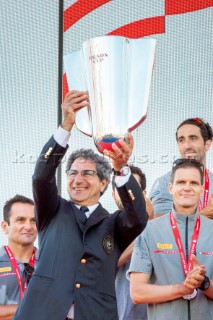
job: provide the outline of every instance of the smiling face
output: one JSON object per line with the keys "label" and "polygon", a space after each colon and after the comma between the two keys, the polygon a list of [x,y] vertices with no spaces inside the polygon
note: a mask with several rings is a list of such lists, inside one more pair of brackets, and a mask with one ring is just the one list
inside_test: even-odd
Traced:
{"label": "smiling face", "polygon": [[101,193],[105,190],[107,183],[106,179],[100,180],[97,174],[89,178],[82,176],[80,172],[83,170],[92,170],[96,171],[96,164],[92,161],[88,159],[81,158],[77,158],[72,164],[70,169],[77,170],[78,174],[73,178],[67,180],[67,190],[71,200],[75,203],[83,206],[87,206],[92,205],[98,203]]}
{"label": "smiling face", "polygon": [[178,168],[175,173],[173,183],[169,183],[169,190],[173,197],[174,207],[177,212],[180,213],[194,214],[196,210],[199,200],[203,193],[203,187],[201,184],[201,176],[199,170],[196,168],[192,168],[187,167],[183,168]]}
{"label": "smiling face", "polygon": [[205,143],[201,133],[200,128],[194,125],[189,124],[185,124],[178,129],[177,136],[177,140],[179,151],[182,157],[185,158],[192,158],[201,161],[205,166],[206,158],[206,153],[209,149],[211,145],[211,141],[209,140],[208,139]]}
{"label": "smiling face", "polygon": [[12,205],[9,216],[9,222],[3,221],[1,225],[4,232],[8,237],[8,245],[11,246],[15,244],[26,246],[33,244],[36,238],[37,234],[37,230],[35,220],[34,205],[26,203],[17,202]]}

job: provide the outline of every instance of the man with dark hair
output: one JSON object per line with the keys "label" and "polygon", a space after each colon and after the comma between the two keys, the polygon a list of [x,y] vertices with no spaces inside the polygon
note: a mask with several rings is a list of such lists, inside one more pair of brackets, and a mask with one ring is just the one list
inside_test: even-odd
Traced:
{"label": "man with dark hair", "polygon": [[16,203],[29,204],[34,206],[34,202],[33,200],[22,195],[18,195],[18,194],[12,198],[6,201],[3,208],[3,215],[4,221],[6,221],[9,225],[10,223],[11,209],[13,205],[14,204]]}
{"label": "man with dark hair", "polygon": [[127,141],[119,139],[119,146],[112,144],[113,151],[104,150],[104,155],[111,158],[115,177],[116,187],[122,200],[124,209],[111,214],[99,204],[100,197],[106,189],[110,181],[111,167],[106,157],[95,154],[92,150],[81,149],[71,154],[66,170],[67,178],[67,190],[71,201],[64,200],[58,193],[55,176],[56,170],[68,147],[68,142],[75,120],[76,110],[89,105],[87,92],[71,91],[67,94],[62,106],[64,119],[62,124],[44,147],[37,162],[33,178],[33,188],[39,237],[39,257],[37,266],[25,296],[13,319],[48,320],[63,320],[67,319],[84,320],[98,319],[105,320],[118,320],[115,292],[115,277],[117,262],[120,255],[125,249],[145,227],[148,219],[145,207],[145,202],[138,185],[127,166],[127,162],[132,152],[134,142],[131,134],[127,135]]}
{"label": "man with dark hair", "polygon": [[3,210],[3,217],[4,219],[1,224],[2,229],[8,238],[8,244],[0,248],[0,319],[5,320],[13,319],[12,318],[26,290],[29,279],[32,274],[35,262],[35,250],[34,243],[37,233],[34,210],[34,201],[22,195],[16,195],[5,203]]}
{"label": "man with dark hair", "polygon": [[169,186],[169,190],[173,196],[173,207],[171,211],[159,218],[148,222],[147,227],[137,239],[136,241],[128,274],[130,278],[130,291],[133,302],[137,304],[144,303],[148,303],[148,319],[153,320],[158,319],[189,320],[187,319],[199,320],[203,319],[208,320],[213,320],[213,253],[212,249],[213,237],[213,220],[211,220],[199,215],[198,205],[203,191],[203,171],[204,167],[202,163],[193,159],[179,159],[174,162]]}
{"label": "man with dark hair", "polygon": [[[118,312],[119,320],[133,320],[131,319],[138,320],[147,320],[147,306],[144,304],[137,305],[133,303],[130,297],[130,287],[129,282],[126,277],[126,273],[129,268],[131,258],[134,245],[134,240],[122,254],[118,262],[118,266],[115,283],[116,289],[116,293]],[[146,177],[140,168],[133,165],[129,165],[131,172],[140,186],[142,194],[143,194],[146,202],[146,210],[149,216],[149,220],[153,219],[153,209],[152,205],[150,201],[146,196]],[[113,197],[119,209],[121,209],[122,205],[121,200],[116,189],[114,180],[112,180]]]}
{"label": "man with dark hair", "polygon": [[[176,138],[180,154],[183,158],[187,158],[196,159],[200,161],[204,164],[204,194],[201,198],[199,204],[199,209],[201,214],[213,220],[213,173],[206,169],[206,155],[211,146],[213,137],[212,129],[209,123],[199,118],[188,118],[181,123],[178,127],[176,133]],[[154,209],[154,216],[158,217],[170,211],[172,207],[172,196],[169,192],[168,188],[170,177],[171,172],[169,172],[156,179],[151,189],[150,196]]]}

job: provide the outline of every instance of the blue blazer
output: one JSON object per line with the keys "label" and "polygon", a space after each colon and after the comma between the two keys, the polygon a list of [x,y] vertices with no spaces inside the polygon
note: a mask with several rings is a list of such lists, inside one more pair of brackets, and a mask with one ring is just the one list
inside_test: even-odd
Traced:
{"label": "blue blazer", "polygon": [[119,210],[112,214],[99,205],[84,224],[80,211],[71,202],[59,197],[55,177],[56,170],[67,149],[60,146],[52,137],[44,147],[36,165],[33,181],[33,186],[39,241],[39,255],[36,269],[23,299],[13,319],[18,320],[65,320],[70,308],[73,303],[75,307],[75,320],[118,320],[115,292],[115,278],[117,263],[120,255],[123,251],[145,228],[148,218],[145,207],[145,203],[141,190],[133,175],[126,184],[118,189],[124,208],[123,212]]}

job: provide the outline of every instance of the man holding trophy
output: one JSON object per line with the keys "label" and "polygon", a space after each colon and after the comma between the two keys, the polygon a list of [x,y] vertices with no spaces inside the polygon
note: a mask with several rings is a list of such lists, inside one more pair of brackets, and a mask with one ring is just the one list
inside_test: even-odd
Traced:
{"label": "man holding trophy", "polygon": [[[56,170],[68,148],[67,144],[75,121],[77,110],[89,106],[89,98],[87,92],[71,91],[67,94],[62,106],[64,119],[62,124],[44,147],[37,162],[33,178],[33,189],[35,202],[36,216],[39,238],[39,254],[37,267],[29,285],[28,289],[14,317],[17,320],[29,319],[34,320],[57,320],[61,319],[90,320],[96,319],[107,320],[118,320],[115,292],[115,276],[118,259],[124,250],[141,232],[145,228],[148,218],[143,197],[139,186],[129,169],[127,162],[132,153],[134,143],[132,134],[128,133],[126,140],[119,139],[117,144],[113,143],[111,151],[107,150],[102,151],[106,157],[96,154],[90,149],[81,149],[74,152],[70,155],[67,164],[67,190],[70,198],[69,202],[62,198],[58,193],[55,176]],[[112,170],[114,171],[115,183],[124,208],[111,214],[100,205],[99,200],[109,184]],[[113,170],[108,161],[108,156],[112,159]]]}
{"label": "man holding trophy", "polygon": [[[115,292],[115,276],[120,255],[145,227],[148,219],[145,202],[139,186],[129,169],[127,163],[132,153],[134,141],[131,133],[146,117],[150,84],[152,75],[155,51],[155,39],[130,39],[114,36],[106,36],[91,39],[83,43],[83,48],[64,57],[65,70],[70,91],[62,104],[63,122],[54,135],[45,145],[37,162],[33,179],[33,184],[40,253],[37,266],[25,296],[13,319],[18,320],[28,319],[33,320],[63,320],[67,319],[84,320],[118,320]],[[81,132],[92,137],[97,148],[105,156],[96,154],[90,149],[80,149],[71,154],[67,163],[67,190],[71,201],[61,198],[57,189],[55,175],[58,165],[68,149],[68,142],[74,123]],[[112,169],[114,173],[115,184],[124,208],[111,214],[100,205],[99,200],[109,184]],[[112,161],[113,170],[108,162],[109,156]]]}

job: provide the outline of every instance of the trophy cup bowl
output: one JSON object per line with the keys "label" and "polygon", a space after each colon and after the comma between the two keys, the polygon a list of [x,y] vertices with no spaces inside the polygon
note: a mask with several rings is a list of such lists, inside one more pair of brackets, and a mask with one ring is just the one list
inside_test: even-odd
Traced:
{"label": "trophy cup bowl", "polygon": [[83,133],[92,137],[97,148],[101,153],[105,149],[112,150],[112,143],[119,144],[118,140],[126,138],[127,132],[130,132],[140,125],[146,118],[147,112],[149,94],[154,62],[156,42],[156,39],[133,39],[117,36],[105,36],[90,39],[84,42],[81,49],[68,54],[64,56],[64,64],[69,90],[89,91],[90,107],[79,110],[76,115],[76,127]]}

